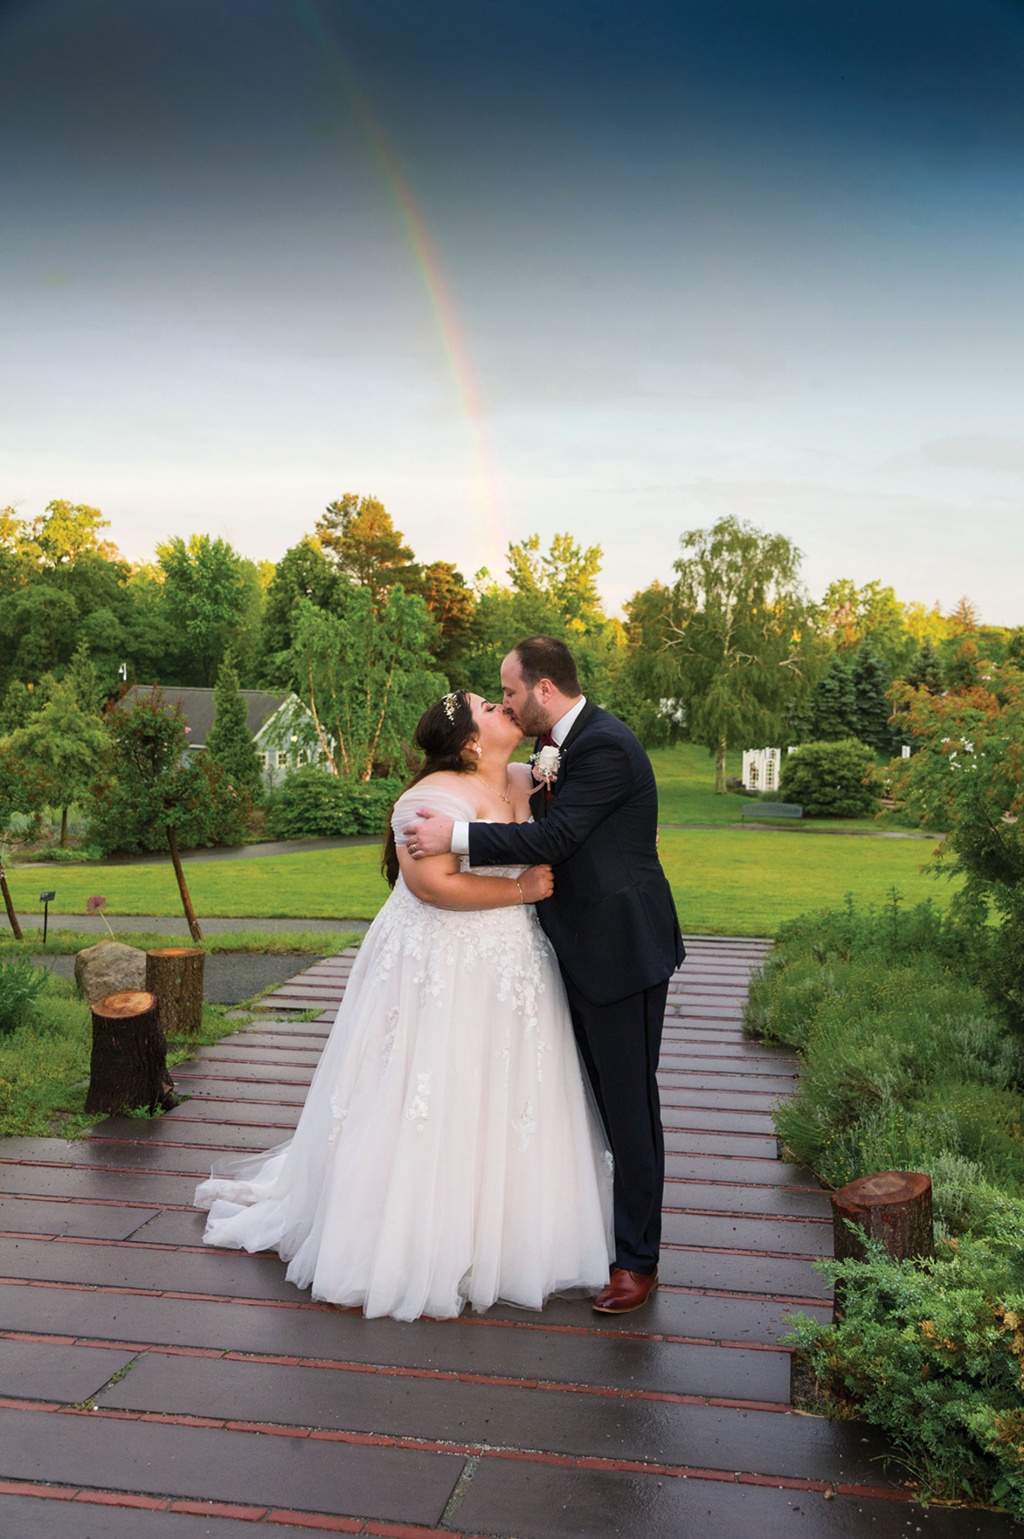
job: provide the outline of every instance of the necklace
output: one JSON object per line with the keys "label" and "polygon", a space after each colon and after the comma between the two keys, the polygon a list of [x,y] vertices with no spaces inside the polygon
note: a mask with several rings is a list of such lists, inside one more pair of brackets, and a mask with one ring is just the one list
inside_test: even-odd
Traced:
{"label": "necklace", "polygon": [[[497,796],[507,805],[511,805],[509,796],[490,785],[482,775],[477,774],[481,781],[491,792]],[[507,776],[506,781],[506,788],[510,783]]]}

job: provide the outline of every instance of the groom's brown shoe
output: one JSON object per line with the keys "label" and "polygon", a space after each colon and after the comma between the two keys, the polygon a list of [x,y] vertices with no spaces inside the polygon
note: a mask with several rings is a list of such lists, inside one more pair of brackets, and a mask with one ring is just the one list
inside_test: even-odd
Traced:
{"label": "groom's brown shoe", "polygon": [[645,1305],[659,1284],[657,1269],[648,1275],[623,1268],[615,1267],[611,1272],[609,1283],[600,1291],[593,1303],[593,1309],[600,1313],[619,1314],[635,1311]]}

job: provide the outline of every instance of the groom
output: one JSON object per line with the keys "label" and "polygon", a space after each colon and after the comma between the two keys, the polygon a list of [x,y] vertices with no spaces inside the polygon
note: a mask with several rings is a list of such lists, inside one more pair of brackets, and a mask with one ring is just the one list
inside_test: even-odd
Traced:
{"label": "groom", "polygon": [[426,810],[406,832],[415,837],[415,858],[444,853],[468,854],[471,865],[548,863],[556,868],[554,895],[538,906],[538,914],[560,962],[578,1043],[610,1141],[614,1162],[614,1216],[616,1255],[609,1282],[593,1303],[597,1312],[619,1314],[642,1307],[656,1288],[664,1169],[664,1149],[656,1074],[669,977],[683,959],[684,950],[671,894],[656,850],[657,796],[653,771],[642,745],[624,724],[582,696],[574,658],[562,641],[536,635],[518,643],[501,664],[501,680],[505,703],[525,733],[559,752],[556,777],[532,795],[533,824],[460,823]]}

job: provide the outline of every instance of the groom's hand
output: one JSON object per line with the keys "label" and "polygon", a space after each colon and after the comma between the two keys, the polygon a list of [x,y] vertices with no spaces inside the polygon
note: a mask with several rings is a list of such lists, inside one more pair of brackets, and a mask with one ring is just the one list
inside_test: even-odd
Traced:
{"label": "groom's hand", "polygon": [[407,826],[405,830],[408,851],[416,859],[449,853],[451,849],[453,822],[451,818],[430,809],[417,809],[417,821]]}

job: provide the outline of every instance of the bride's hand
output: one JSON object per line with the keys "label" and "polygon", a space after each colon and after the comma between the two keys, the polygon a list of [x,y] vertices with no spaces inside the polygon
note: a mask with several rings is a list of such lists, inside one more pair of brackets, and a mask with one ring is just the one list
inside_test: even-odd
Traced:
{"label": "bride's hand", "polygon": [[535,865],[525,869],[517,879],[525,903],[532,904],[539,902],[551,896],[554,884],[552,867],[548,865]]}

